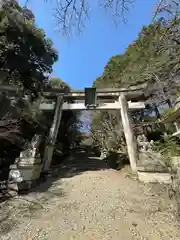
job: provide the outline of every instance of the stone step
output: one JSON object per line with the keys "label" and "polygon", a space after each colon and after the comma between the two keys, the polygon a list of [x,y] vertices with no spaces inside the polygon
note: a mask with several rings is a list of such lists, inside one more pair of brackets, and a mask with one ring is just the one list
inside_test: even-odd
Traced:
{"label": "stone step", "polygon": [[144,165],[137,165],[137,170],[141,172],[154,172],[158,173],[156,172],[163,173],[168,173],[169,171],[169,169],[168,168],[161,165],[155,165],[148,164]]}
{"label": "stone step", "polygon": [[145,183],[155,183],[168,184],[172,184],[172,175],[170,173],[166,173],[158,172],[160,173],[154,172],[139,172],[138,170],[138,176],[139,180]]}

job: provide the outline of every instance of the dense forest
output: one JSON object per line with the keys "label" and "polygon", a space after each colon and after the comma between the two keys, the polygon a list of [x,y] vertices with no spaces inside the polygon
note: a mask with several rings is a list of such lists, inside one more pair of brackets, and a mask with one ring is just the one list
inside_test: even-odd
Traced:
{"label": "dense forest", "polygon": [[133,43],[129,45],[124,54],[120,54],[112,57],[105,67],[102,75],[94,82],[94,86],[99,87],[126,87],[146,82],[149,86],[149,90],[147,94],[152,94],[155,98],[159,98],[163,99],[173,95],[173,94],[178,92],[179,84],[179,71],[180,67],[179,63],[180,51],[180,47],[179,36],[180,38],[179,27],[180,21],[178,17],[170,20],[169,19],[161,18],[152,24],[143,27],[139,34],[137,39]]}
{"label": "dense forest", "polygon": [[[164,9],[157,19],[149,25],[142,28],[136,40],[128,46],[124,53],[113,56],[111,58],[104,68],[103,74],[94,81],[93,86],[99,88],[105,88],[110,87],[114,88],[119,87],[123,87],[136,86],[143,83],[147,85],[147,86],[144,92],[145,97],[143,101],[156,103],[156,105],[152,104],[146,104],[146,110],[130,113],[134,124],[146,121],[152,122],[158,120],[155,116],[160,117],[158,107],[168,99],[168,103],[173,104],[179,94],[180,80],[180,33],[179,29],[180,23],[179,15],[178,11],[174,12],[171,7]],[[121,122],[119,121],[120,115],[117,111],[113,111],[106,113],[97,113],[93,115],[92,132],[94,140],[103,152],[103,148],[107,152],[120,152],[126,154],[127,150],[125,145]],[[152,124],[154,125],[143,127],[139,127],[137,134],[142,134],[145,128],[152,129],[151,137],[147,136],[152,141],[152,135],[155,135],[156,140],[159,140],[164,133],[165,129],[161,124]],[[176,139],[174,145],[176,150],[178,149]],[[139,99],[140,102],[143,99]],[[167,132],[170,131],[166,129]]]}
{"label": "dense forest", "polygon": [[[2,5],[0,9],[0,73],[1,76],[0,81],[1,86],[4,85],[14,87],[16,92],[13,98],[10,92],[4,91],[0,93],[1,108],[0,115],[0,170],[0,176],[1,180],[8,176],[8,166],[14,162],[19,155],[27,146],[31,141],[34,134],[40,134],[43,138],[43,144],[47,141],[49,130],[51,126],[53,117],[53,113],[45,113],[39,110],[39,105],[43,98],[43,88],[61,88],[65,91],[70,91],[70,86],[58,78],[51,78],[53,64],[58,60],[58,52],[53,48],[53,41],[47,37],[43,29],[38,28],[36,24],[35,17],[31,10],[20,6],[15,0],[10,1],[2,1]],[[76,137],[75,125],[77,120],[76,114],[70,111],[65,111],[62,116],[62,120],[57,139],[56,146],[61,153],[67,153],[71,147],[73,141]],[[42,145],[41,152],[43,158],[44,147]]]}

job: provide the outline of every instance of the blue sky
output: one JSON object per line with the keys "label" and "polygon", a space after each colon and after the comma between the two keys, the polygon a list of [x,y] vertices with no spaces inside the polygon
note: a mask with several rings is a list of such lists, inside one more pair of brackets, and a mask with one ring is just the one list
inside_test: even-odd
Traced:
{"label": "blue sky", "polygon": [[[36,21],[38,26],[44,29],[47,34],[54,42],[54,47],[59,51],[59,61],[54,65],[53,76],[57,76],[69,84],[73,89],[82,89],[85,87],[90,87],[95,79],[102,74],[104,67],[112,56],[123,53],[129,44],[133,42],[136,38],[143,25],[150,24],[157,0],[137,0],[133,7],[128,14],[128,24],[119,24],[118,29],[114,24],[111,17],[106,13],[95,6],[92,10],[90,15],[90,19],[87,23],[82,35],[80,36],[75,36],[68,40],[67,38],[62,36],[56,29],[56,26],[53,20],[53,9],[54,7],[51,2],[55,0],[49,0],[49,3],[43,3],[43,0],[31,0],[29,5],[36,17]],[[26,0],[19,0],[22,3]]]}

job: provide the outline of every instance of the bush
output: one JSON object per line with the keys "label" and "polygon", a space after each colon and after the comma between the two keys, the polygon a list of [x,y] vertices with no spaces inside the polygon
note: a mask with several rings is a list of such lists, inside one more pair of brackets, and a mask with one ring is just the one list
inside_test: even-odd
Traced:
{"label": "bush", "polygon": [[164,157],[165,162],[167,166],[171,166],[171,157],[178,156],[180,156],[180,140],[178,138],[174,137],[167,135],[169,136],[164,137],[162,140],[154,142],[154,143],[153,147],[154,151],[161,153]]}

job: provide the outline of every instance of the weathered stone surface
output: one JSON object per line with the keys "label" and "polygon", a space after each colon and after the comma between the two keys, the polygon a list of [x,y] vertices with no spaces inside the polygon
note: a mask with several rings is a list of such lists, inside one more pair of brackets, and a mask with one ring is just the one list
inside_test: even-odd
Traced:
{"label": "weathered stone surface", "polygon": [[156,182],[160,183],[167,184],[172,184],[172,177],[170,173],[164,173],[142,172],[138,171],[138,176],[139,180],[145,183],[158,183]]}
{"label": "weathered stone surface", "polygon": [[169,172],[169,170],[164,161],[163,162],[163,158],[159,153],[149,152],[140,152],[139,155],[139,159],[137,163],[137,168],[139,171],[148,172],[165,172],[163,173]]}
{"label": "weathered stone surface", "polygon": [[18,190],[20,191],[24,190],[28,190],[32,188],[33,180],[28,180],[30,181],[24,181],[20,183],[18,183]]}
{"label": "weathered stone surface", "polygon": [[171,157],[171,165],[173,170],[178,171],[176,170],[180,169],[180,157],[178,156],[176,157]]}
{"label": "weathered stone surface", "polygon": [[159,153],[149,152],[141,152],[139,155],[139,160],[137,164],[138,176],[139,180],[145,183],[154,183],[159,182],[157,183],[171,184],[172,182],[172,178],[168,168],[163,160],[163,158]]}
{"label": "weathered stone surface", "polygon": [[[40,177],[41,170],[42,168],[42,164],[27,164],[23,166],[10,165],[10,173],[11,179],[13,176],[13,181],[18,183],[24,181],[28,181],[32,180],[37,179]],[[9,180],[11,180],[10,178]]]}
{"label": "weathered stone surface", "polygon": [[19,189],[22,190],[23,188],[27,189],[31,187],[32,183],[40,178],[40,174],[42,169],[42,160],[40,156],[39,150],[38,148],[41,141],[41,136],[39,135],[35,135],[32,140],[32,142],[28,144],[27,149],[22,152],[21,151],[20,157],[16,159],[15,164],[14,164],[10,166],[9,181],[17,183]]}
{"label": "weathered stone surface", "polygon": [[147,165],[137,166],[137,170],[141,172],[145,172],[160,173],[167,173],[169,172],[168,168],[164,167],[160,165],[156,165],[148,164]]}
{"label": "weathered stone surface", "polygon": [[17,183],[9,183],[8,186],[8,192],[9,196],[14,197],[18,195],[18,187]]}

